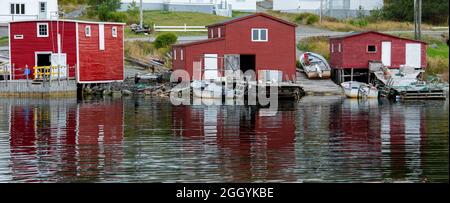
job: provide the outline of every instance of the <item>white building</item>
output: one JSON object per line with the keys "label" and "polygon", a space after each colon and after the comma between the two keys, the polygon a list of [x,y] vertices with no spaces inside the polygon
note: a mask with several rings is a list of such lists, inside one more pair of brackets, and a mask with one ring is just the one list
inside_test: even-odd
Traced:
{"label": "white building", "polygon": [[[360,14],[366,15],[370,14],[370,11],[377,9],[382,9],[384,0],[322,0],[322,7],[324,15],[339,18],[343,18],[354,17]],[[307,12],[319,14],[321,7],[321,0],[273,0],[273,10],[277,11],[286,12],[297,12],[295,13]]]}
{"label": "white building", "polygon": [[55,14],[58,10],[58,0],[0,0],[0,23],[6,23],[11,21],[24,20],[46,19],[50,19],[52,13]]}
{"label": "white building", "polygon": [[[144,10],[158,10],[177,11],[198,12],[207,13],[214,14],[212,13],[220,14],[224,9],[230,11],[227,13],[231,13],[231,10],[241,11],[245,11],[256,12],[256,2],[261,0],[143,0],[143,6]],[[122,0],[121,2],[122,4],[120,10],[123,11],[127,10],[129,4],[134,0]],[[139,7],[140,0],[135,0],[135,1]]]}

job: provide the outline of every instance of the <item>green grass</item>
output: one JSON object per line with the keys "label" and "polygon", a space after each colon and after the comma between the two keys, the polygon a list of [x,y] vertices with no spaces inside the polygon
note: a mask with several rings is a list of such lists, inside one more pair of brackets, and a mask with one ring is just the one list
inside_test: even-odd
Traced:
{"label": "green grass", "polygon": [[0,37],[0,46],[7,46],[9,43],[9,38],[7,37]]}
{"label": "green grass", "polygon": [[433,57],[437,57],[449,59],[449,47],[444,43],[435,44],[437,45],[437,48],[433,48],[429,46],[427,52],[428,56]]}
{"label": "green grass", "polygon": [[[210,14],[191,12],[179,12],[157,11],[144,11],[144,22],[150,22],[154,23],[158,25],[171,26],[180,26],[186,24],[189,26],[204,26],[222,21],[229,18]],[[136,18],[136,23],[138,20]]]}

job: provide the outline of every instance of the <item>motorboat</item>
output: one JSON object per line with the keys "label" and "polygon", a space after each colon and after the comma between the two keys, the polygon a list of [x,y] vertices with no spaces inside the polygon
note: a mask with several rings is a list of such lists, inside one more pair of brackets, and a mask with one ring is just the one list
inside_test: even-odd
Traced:
{"label": "motorboat", "polygon": [[378,93],[379,95],[378,89],[374,86],[365,83],[354,81],[349,81],[341,84],[341,86],[344,90],[345,94],[348,98],[378,98]]}
{"label": "motorboat", "polygon": [[322,56],[318,54],[310,52],[304,52],[300,57],[300,62],[302,66],[305,73],[309,79],[315,79],[319,78],[322,79],[326,79],[331,77],[331,68],[328,63],[326,59]]}

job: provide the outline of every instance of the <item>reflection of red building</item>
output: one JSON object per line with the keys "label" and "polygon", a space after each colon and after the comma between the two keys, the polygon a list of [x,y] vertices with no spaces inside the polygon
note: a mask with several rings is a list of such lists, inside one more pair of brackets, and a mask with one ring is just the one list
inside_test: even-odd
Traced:
{"label": "reflection of red building", "polygon": [[265,116],[260,109],[238,106],[177,106],[173,111],[173,122],[176,135],[195,140],[203,140],[206,145],[211,148],[218,147],[220,156],[219,160],[223,176],[230,176],[233,181],[249,181],[248,178],[252,177],[256,179],[267,180],[275,179],[280,180],[295,181],[296,179],[292,173],[286,173],[286,170],[292,170],[295,166],[295,151],[294,147],[295,135],[295,111],[280,111],[274,116]]}
{"label": "reflection of red building", "polygon": [[[54,101],[36,100],[38,101],[22,104],[13,104],[11,108],[10,132],[11,166],[13,179],[18,180],[25,178],[40,181],[50,181],[49,177],[53,181],[66,180],[79,175],[86,177],[92,176],[96,177],[101,170],[108,172],[113,170],[116,163],[122,161],[122,142],[124,133],[123,112],[123,101],[116,101],[97,103],[85,103],[79,104],[71,100]],[[47,162],[62,163],[57,165],[43,164]]]}

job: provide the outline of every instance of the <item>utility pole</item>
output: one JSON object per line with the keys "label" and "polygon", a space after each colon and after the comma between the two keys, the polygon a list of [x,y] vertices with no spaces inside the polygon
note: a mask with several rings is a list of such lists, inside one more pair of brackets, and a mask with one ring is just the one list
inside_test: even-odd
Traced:
{"label": "utility pole", "polygon": [[417,40],[421,40],[421,32],[422,14],[422,0],[414,0],[414,14],[415,32],[415,39]]}
{"label": "utility pole", "polygon": [[322,25],[323,19],[323,0],[321,0],[320,3],[320,22]]}
{"label": "utility pole", "polygon": [[141,30],[143,27],[143,0],[140,0],[140,25],[139,23]]}

